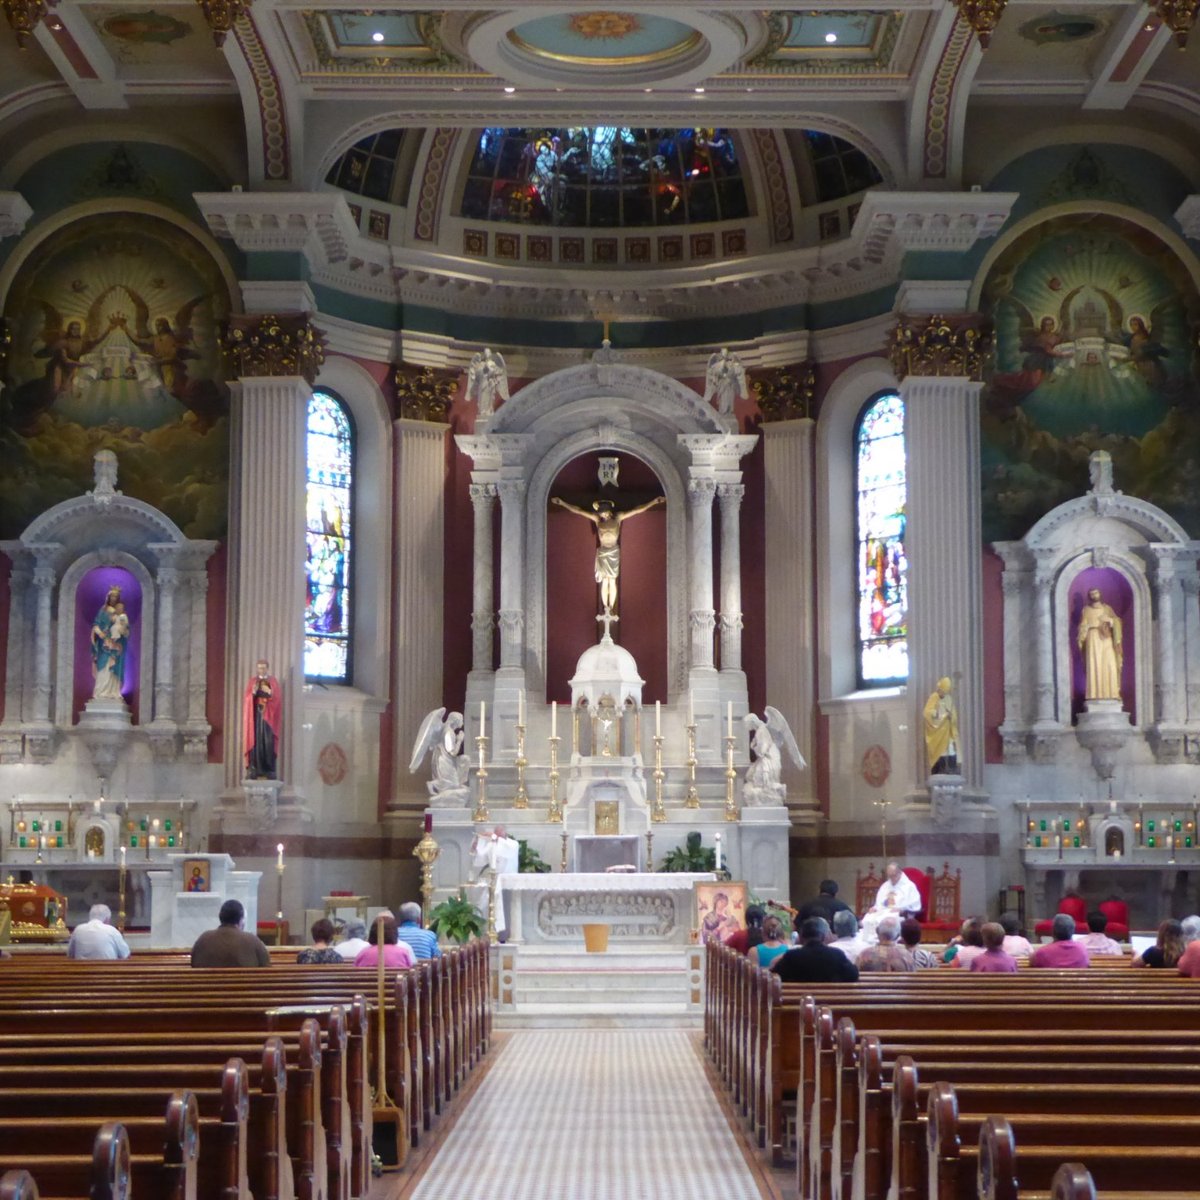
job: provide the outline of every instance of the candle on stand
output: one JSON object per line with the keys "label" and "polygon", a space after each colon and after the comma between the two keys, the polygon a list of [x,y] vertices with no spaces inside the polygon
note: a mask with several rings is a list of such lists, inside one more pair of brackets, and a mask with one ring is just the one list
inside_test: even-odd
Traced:
{"label": "candle on stand", "polygon": [[480,707],[479,722],[480,726],[479,733],[480,737],[486,736],[486,702],[480,701]]}
{"label": "candle on stand", "polygon": [[524,727],[525,723],[525,702],[524,691],[518,693],[518,725]]}
{"label": "candle on stand", "polygon": [[126,861],[126,848],[123,844],[120,848],[120,853],[121,867],[124,868]]}
{"label": "candle on stand", "polygon": [[733,704],[730,700],[727,704],[727,736],[731,738],[734,736],[733,723]]}
{"label": "candle on stand", "polygon": [[277,845],[277,869],[281,871],[284,867],[284,846],[282,842]]}
{"label": "candle on stand", "polygon": [[689,688],[688,695],[687,722],[689,726],[695,725],[694,714],[694,699],[692,690]]}
{"label": "candle on stand", "polygon": [[424,815],[424,832],[427,834],[431,834],[433,826],[433,816],[432,812],[426,812]]}
{"label": "candle on stand", "polygon": [[655,702],[655,736],[661,736],[661,702],[657,700]]}
{"label": "candle on stand", "polygon": [[557,701],[552,701],[552,714],[551,737],[557,737]]}
{"label": "candle on stand", "polygon": [[715,869],[719,871],[722,865],[721,848],[721,835],[719,832],[715,834]]}

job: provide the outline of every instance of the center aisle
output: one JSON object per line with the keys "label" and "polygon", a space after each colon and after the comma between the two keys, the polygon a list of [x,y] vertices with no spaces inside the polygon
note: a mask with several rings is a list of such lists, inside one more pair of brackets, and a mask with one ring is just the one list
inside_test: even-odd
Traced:
{"label": "center aisle", "polygon": [[761,1193],[707,1080],[689,1031],[549,1029],[513,1032],[412,1194],[412,1200],[677,1200],[761,1200]]}

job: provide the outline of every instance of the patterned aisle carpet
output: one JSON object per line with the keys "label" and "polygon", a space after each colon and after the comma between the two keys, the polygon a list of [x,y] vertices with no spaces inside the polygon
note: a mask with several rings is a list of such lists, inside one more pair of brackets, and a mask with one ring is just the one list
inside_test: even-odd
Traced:
{"label": "patterned aisle carpet", "polygon": [[760,1200],[761,1194],[711,1089],[688,1032],[664,1030],[563,1030],[514,1032],[411,1195],[413,1200]]}

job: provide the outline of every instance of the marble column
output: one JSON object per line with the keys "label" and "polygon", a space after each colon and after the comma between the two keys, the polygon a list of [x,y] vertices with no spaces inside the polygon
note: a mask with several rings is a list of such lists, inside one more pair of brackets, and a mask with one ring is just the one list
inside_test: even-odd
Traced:
{"label": "marble column", "polygon": [[35,622],[33,637],[34,653],[34,676],[32,720],[39,725],[48,725],[50,721],[50,702],[52,694],[53,593],[58,578],[53,567],[39,564],[33,570],[33,584],[37,591]]}
{"label": "marble column", "polygon": [[208,578],[206,570],[200,569],[187,572],[189,642],[186,714],[183,729],[184,757],[189,762],[204,762],[207,758],[207,740],[211,730],[206,711],[207,689],[207,606]]}
{"label": "marble column", "polygon": [[982,792],[984,753],[980,492],[979,401],[982,356],[976,349],[972,325],[936,318],[901,318],[897,340],[907,352],[892,355],[905,403],[905,435],[907,459],[907,508],[906,547],[909,563],[909,696],[913,709],[911,727],[918,732],[920,763],[925,766],[921,711],[940,676],[953,678],[958,710],[960,771],[968,788]]}
{"label": "marble column", "polygon": [[1055,576],[1052,566],[1043,563],[1034,573],[1035,611],[1034,635],[1037,640],[1037,676],[1035,685],[1036,705],[1036,726],[1044,728],[1059,725],[1055,701],[1056,693],[1054,646],[1055,634],[1053,615],[1053,591],[1055,584]]}
{"label": "marble column", "polygon": [[501,632],[500,653],[500,667],[522,669],[524,665],[524,515],[525,484],[523,480],[507,479],[496,484],[501,506],[501,566],[499,619]]}
{"label": "marble column", "polygon": [[1176,619],[1179,582],[1175,562],[1169,552],[1151,545],[1150,550],[1155,556],[1154,582],[1156,595],[1158,655],[1158,667],[1156,683],[1156,719],[1161,725],[1174,725],[1180,720],[1177,691],[1176,654],[1177,636]]}
{"label": "marble column", "polygon": [[1187,720],[1192,724],[1200,724],[1200,578],[1194,569],[1184,575],[1182,582],[1184,607],[1185,661],[1184,670]]}
{"label": "marble column", "polygon": [[691,637],[690,664],[692,668],[714,668],[713,638],[715,615],[713,604],[712,537],[712,504],[717,485],[712,478],[692,476],[687,487],[690,510],[691,552],[691,600],[689,616],[689,625]]}
{"label": "marble column", "polygon": [[181,575],[174,567],[162,567],[157,571],[158,599],[156,618],[156,651],[153,719],[158,722],[175,721],[174,705],[175,687],[173,665],[173,658],[177,641],[175,629],[175,598]]}
{"label": "marble column", "polygon": [[470,493],[474,517],[473,559],[472,656],[472,672],[490,672],[493,668],[493,633],[495,625],[495,608],[493,590],[493,512],[496,488],[493,483],[470,484]]}
{"label": "marble column", "polygon": [[742,673],[742,637],[743,619],[741,591],[740,544],[740,510],[745,488],[743,484],[722,482],[717,487],[721,514],[721,615],[721,667],[723,672]]}
{"label": "marble column", "polygon": [[789,789],[788,804],[815,810],[813,719],[815,704],[813,665],[816,660],[816,630],[813,618],[815,527],[813,480],[816,421],[806,417],[764,422],[762,429],[766,486],[764,521],[766,541],[765,569],[767,597],[786,598],[789,602],[766,605],[766,692],[769,702],[787,717],[801,752],[811,768],[799,773],[785,754],[783,763],[784,779]]}
{"label": "marble column", "polygon": [[238,380],[233,385],[233,456],[230,545],[230,620],[226,668],[226,784],[238,788],[244,776],[245,750],[242,722],[242,694],[258,659],[266,659],[282,688],[282,739],[277,776],[286,783],[280,799],[295,802],[300,767],[299,744],[304,688],[304,631],[306,542],[306,425],[312,383],[324,358],[319,338],[305,316],[235,318],[224,344]]}
{"label": "marble column", "polygon": [[406,773],[414,739],[426,714],[442,704],[443,654],[445,467],[447,425],[438,421],[403,418],[394,422],[394,476],[396,483],[393,516],[394,550],[391,591],[393,598],[393,760],[397,767],[394,789],[388,799],[389,808],[399,806],[402,793],[425,798],[424,780]]}

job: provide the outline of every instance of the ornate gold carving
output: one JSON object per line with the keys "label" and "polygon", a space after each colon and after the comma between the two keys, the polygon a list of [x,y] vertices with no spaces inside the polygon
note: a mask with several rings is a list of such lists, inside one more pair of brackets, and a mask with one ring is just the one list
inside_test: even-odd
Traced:
{"label": "ornate gold carving", "polygon": [[324,360],[324,347],[322,335],[310,322],[306,314],[293,314],[288,316],[256,315],[235,317],[230,322],[221,340],[221,347],[236,377],[302,376],[311,386]]}
{"label": "ornate gold carving", "polygon": [[47,13],[47,6],[44,0],[2,0],[4,12],[15,34],[19,48],[25,49],[29,38]]}
{"label": "ornate gold carving", "polygon": [[901,380],[910,375],[942,377],[966,377],[977,382],[982,380],[984,368],[992,350],[992,332],[977,315],[961,318],[952,322],[940,314],[927,317],[901,317],[892,335],[890,350],[890,360],[897,379]]}
{"label": "ornate gold carving", "polygon": [[393,376],[399,413],[402,418],[439,423],[449,423],[449,408],[458,384],[458,375],[452,372],[436,371],[429,366],[415,367],[401,363],[396,366]]}
{"label": "ornate gold carving", "polygon": [[981,48],[987,50],[991,36],[995,30],[1006,5],[1006,0],[954,0],[961,14],[978,38]]}
{"label": "ornate gold carving", "polygon": [[620,803],[616,801],[596,801],[594,808],[594,834],[600,836],[619,834]]}
{"label": "ornate gold carving", "polygon": [[809,361],[754,374],[752,378],[753,388],[764,423],[810,417],[815,394],[815,370],[813,362]]}
{"label": "ornate gold carving", "polygon": [[1162,21],[1171,31],[1179,48],[1185,49],[1189,34],[1196,22],[1200,6],[1200,0],[1158,0],[1155,11]]}
{"label": "ornate gold carving", "polygon": [[247,14],[251,0],[197,0],[212,34],[215,45],[221,47],[236,21]]}

